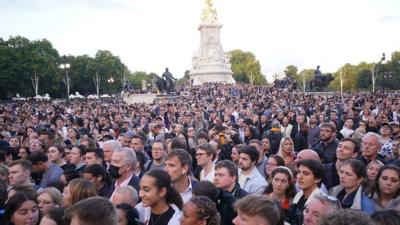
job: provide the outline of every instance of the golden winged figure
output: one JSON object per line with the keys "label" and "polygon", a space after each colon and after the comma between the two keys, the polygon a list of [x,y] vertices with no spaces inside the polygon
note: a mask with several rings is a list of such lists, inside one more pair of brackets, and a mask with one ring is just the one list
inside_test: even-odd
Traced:
{"label": "golden winged figure", "polygon": [[210,18],[216,19],[217,18],[217,14],[215,9],[213,7],[213,0],[205,0],[206,7],[203,11],[202,15],[202,19],[205,20],[205,19]]}

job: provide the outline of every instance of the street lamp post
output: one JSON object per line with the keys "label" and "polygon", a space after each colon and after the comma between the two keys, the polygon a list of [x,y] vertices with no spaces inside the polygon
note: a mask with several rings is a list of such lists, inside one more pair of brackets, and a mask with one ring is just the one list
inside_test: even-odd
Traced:
{"label": "street lamp post", "polygon": [[379,67],[377,67],[385,61],[385,53],[383,53],[382,56],[381,60],[375,65],[373,66],[371,70],[372,80],[372,92],[375,93],[375,89],[376,79],[379,73]]}
{"label": "street lamp post", "polygon": [[59,67],[60,67],[61,70],[65,70],[65,76],[63,78],[64,84],[66,85],[67,93],[67,99],[69,103],[70,97],[69,99],[70,95],[70,78],[68,73],[69,67],[70,69],[70,64],[66,62],[66,58],[64,55],[63,59],[63,63],[61,63]]}

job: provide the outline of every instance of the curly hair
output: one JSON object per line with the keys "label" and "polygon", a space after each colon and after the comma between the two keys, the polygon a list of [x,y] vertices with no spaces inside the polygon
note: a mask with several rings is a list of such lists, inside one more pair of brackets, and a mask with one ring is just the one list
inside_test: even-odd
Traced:
{"label": "curly hair", "polygon": [[214,202],[211,201],[208,197],[204,196],[195,196],[190,199],[190,203],[191,202],[197,206],[197,219],[200,220],[206,220],[206,224],[209,225],[219,225],[221,219],[220,215],[217,210]]}

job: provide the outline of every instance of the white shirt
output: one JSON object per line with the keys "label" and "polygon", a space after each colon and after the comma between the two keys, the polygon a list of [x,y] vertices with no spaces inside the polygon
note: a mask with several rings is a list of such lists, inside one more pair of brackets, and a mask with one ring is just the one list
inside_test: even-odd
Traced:
{"label": "white shirt", "polygon": [[190,200],[192,196],[192,183],[190,179],[191,178],[187,178],[189,179],[189,186],[181,193],[180,194],[182,199],[184,203],[188,202]]}
{"label": "white shirt", "polygon": [[215,166],[213,163],[212,170],[208,173],[210,174],[205,175],[205,171],[204,168],[201,170],[200,175],[200,181],[207,180],[213,183],[214,182],[215,172]]}
{"label": "white shirt", "polygon": [[127,178],[127,179],[122,182],[120,183],[122,184],[117,184],[118,181],[115,181],[115,187],[114,191],[111,196],[110,199],[112,199],[117,190],[121,187],[123,187],[128,186],[129,182],[132,178],[134,174],[132,174],[132,175]]}

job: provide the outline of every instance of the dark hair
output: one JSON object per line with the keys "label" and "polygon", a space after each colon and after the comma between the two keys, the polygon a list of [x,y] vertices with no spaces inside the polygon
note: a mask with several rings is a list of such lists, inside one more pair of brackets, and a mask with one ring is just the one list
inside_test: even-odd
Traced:
{"label": "dark hair", "polygon": [[94,177],[102,177],[101,181],[106,184],[111,186],[112,180],[110,176],[107,172],[107,171],[104,167],[104,166],[97,164],[93,164],[88,166],[84,169],[83,173],[87,173],[92,175]]}
{"label": "dark hair", "polygon": [[143,136],[136,134],[131,136],[133,137],[130,139],[139,139],[140,140],[142,145],[144,145],[145,141],[143,137]]}
{"label": "dark hair", "polygon": [[348,137],[346,138],[344,138],[339,141],[342,142],[348,141],[353,143],[354,145],[354,152],[359,153],[360,151],[360,147],[361,147],[360,143],[357,139]]}
{"label": "dark hair", "polygon": [[123,203],[123,204],[116,205],[116,208],[121,210],[124,211],[126,220],[127,220],[127,225],[137,225],[138,223],[139,215],[136,209],[131,206],[128,204]]}
{"label": "dark hair", "polygon": [[47,155],[42,152],[34,152],[29,155],[28,154],[27,160],[29,160],[32,164],[33,165],[37,165],[38,163],[43,162],[43,163],[48,161],[48,159]]}
{"label": "dark hair", "polygon": [[262,218],[267,221],[271,225],[276,225],[280,220],[281,214],[279,209],[269,197],[264,195],[248,195],[240,199],[234,204],[234,208],[238,211],[238,214],[242,213],[248,216],[258,216]]}
{"label": "dark hair", "polygon": [[239,152],[241,155],[241,153],[249,155],[250,158],[252,162],[253,162],[257,163],[259,158],[259,154],[260,155],[256,147],[254,146],[248,145],[244,145],[242,149],[241,148]]}
{"label": "dark hair", "polygon": [[358,210],[348,209],[343,209],[339,210],[335,210],[332,212],[322,217],[319,221],[319,225],[375,225],[375,224],[367,215],[362,212]]}
{"label": "dark hair", "polygon": [[67,225],[67,223],[63,218],[65,209],[61,207],[55,207],[57,208],[52,208],[45,216],[51,219],[56,222],[57,225]]}
{"label": "dark hair", "polygon": [[269,184],[264,192],[264,194],[268,194],[273,192],[272,180],[275,175],[279,173],[282,173],[286,175],[288,179],[288,187],[285,191],[285,194],[288,199],[292,199],[296,194],[296,187],[294,183],[293,184],[293,179],[292,174],[289,168],[285,167],[276,167],[272,172],[271,182]]}
{"label": "dark hair", "polygon": [[177,138],[172,138],[170,144],[170,148],[173,149],[183,149],[188,150],[188,146],[187,145],[185,141],[184,143],[181,139]]}
{"label": "dark hair", "polygon": [[167,203],[170,204],[170,203],[174,204],[181,210],[183,206],[183,202],[181,197],[179,193],[173,188],[171,183],[171,179],[168,173],[163,170],[157,169],[153,169],[155,170],[148,171],[145,175],[145,176],[149,176],[155,178],[155,184],[159,190],[163,188],[167,189],[166,190],[166,194],[165,198]]}
{"label": "dark hair", "polygon": [[197,185],[193,187],[193,195],[198,196],[205,196],[212,200],[212,201],[216,203],[218,199],[219,192],[217,187],[211,182],[207,180],[204,180],[199,182],[198,181]]}
{"label": "dark hair", "polygon": [[[380,198],[381,191],[379,185],[379,180],[382,174],[385,170],[391,170],[396,171],[400,179],[400,168],[394,165],[384,165],[379,169],[377,174],[376,177],[374,184],[374,191]],[[395,198],[400,195],[400,189],[398,189],[398,190],[395,197],[393,198]]]}
{"label": "dark hair", "polygon": [[101,159],[103,160],[104,158],[104,154],[103,149],[99,148],[88,148],[85,153],[86,154],[90,152],[94,153],[96,157],[96,158]]}
{"label": "dark hair", "polygon": [[210,144],[206,143],[206,144],[199,145],[197,148],[198,150],[202,150],[206,152],[206,154],[210,155],[212,156],[212,160],[215,160],[217,153],[215,147]]}
{"label": "dark hair", "polygon": [[[28,201],[33,201],[34,203],[35,201],[36,207],[38,203],[35,195],[31,193],[27,192],[18,192],[10,198],[7,202],[5,206],[5,211],[4,215],[3,220],[7,224],[12,224],[11,222],[11,218],[16,211],[20,208],[22,204]],[[39,210],[37,207],[38,213],[39,215]]]}
{"label": "dark hair", "polygon": [[16,160],[11,162],[8,166],[8,168],[10,168],[16,165],[20,165],[23,169],[24,170],[28,170],[32,172],[32,163],[30,161],[21,159],[20,160]]}
{"label": "dark hair", "polygon": [[340,166],[342,167],[346,165],[349,165],[352,169],[355,174],[356,174],[358,178],[365,178],[366,176],[366,166],[360,160],[354,159],[351,159],[344,161],[342,165]]}
{"label": "dark hair", "polygon": [[61,156],[64,156],[64,151],[65,147],[61,145],[52,145],[48,148],[53,147],[57,148],[57,149],[60,153]]}
{"label": "dark hair", "polygon": [[74,179],[78,178],[82,177],[81,176],[80,172],[77,171],[72,169],[67,169],[69,170],[64,170],[63,176],[64,175],[66,179],[66,183],[65,186],[69,184],[68,183]]}
{"label": "dark hair", "polygon": [[169,152],[166,158],[169,159],[174,158],[172,157],[177,157],[180,162],[181,162],[182,166],[188,165],[189,169],[192,163],[192,158],[191,156],[186,150],[182,149],[173,149],[173,150]]}
{"label": "dark hair", "polygon": [[196,211],[196,216],[198,220],[205,220],[207,225],[219,225],[221,220],[220,214],[217,210],[215,203],[211,201],[208,197],[204,196],[193,196],[189,201],[196,205],[197,210]]}
{"label": "dark hair", "polygon": [[327,122],[323,123],[320,125],[320,128],[329,128],[334,134],[336,131],[336,127],[331,124]]}
{"label": "dark hair", "polygon": [[396,210],[392,209],[388,210],[380,211],[378,211],[371,215],[371,219],[378,225],[399,225],[400,223],[400,212]]}
{"label": "dark hair", "polygon": [[271,155],[268,160],[272,158],[277,162],[277,166],[285,166],[285,164],[284,160],[281,156],[277,155]]}
{"label": "dark hair", "polygon": [[74,149],[74,147],[79,149],[80,153],[81,156],[85,154],[87,149],[85,145],[74,145],[71,147],[71,151],[73,147]]}
{"label": "dark hair", "polygon": [[144,171],[144,166],[146,162],[146,160],[145,156],[143,152],[136,152],[136,155],[137,161],[140,165],[141,170]]}
{"label": "dark hair", "polygon": [[314,160],[307,159],[305,160],[301,160],[297,162],[297,168],[299,168],[301,166],[307,167],[312,172],[315,179],[321,179],[321,183],[324,176],[324,169],[322,163],[318,161]]}
{"label": "dark hair", "polygon": [[233,177],[234,175],[237,179],[238,177],[238,169],[237,167],[232,161],[228,160],[222,160],[218,162],[217,162],[215,166],[215,170],[222,168],[224,168],[228,171],[229,175]]}
{"label": "dark hair", "polygon": [[208,135],[204,132],[203,133],[202,131],[197,134],[197,139],[206,139],[208,143],[209,139]]}
{"label": "dark hair", "polygon": [[5,181],[1,180],[0,181],[0,206],[3,206],[6,201],[8,197],[7,187],[7,183]]}

